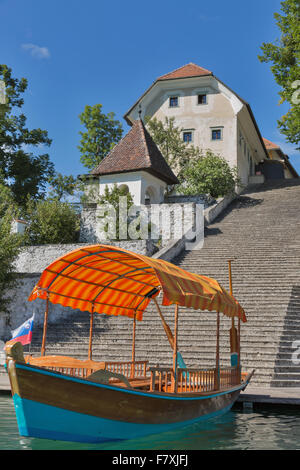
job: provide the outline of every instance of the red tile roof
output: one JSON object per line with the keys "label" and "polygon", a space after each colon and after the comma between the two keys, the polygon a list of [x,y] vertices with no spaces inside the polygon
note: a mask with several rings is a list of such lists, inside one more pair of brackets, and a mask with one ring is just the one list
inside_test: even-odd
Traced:
{"label": "red tile roof", "polygon": [[137,120],[133,124],[132,128],[125,136],[100,163],[95,169],[91,171],[91,175],[105,175],[143,170],[148,172],[159,178],[169,184],[179,184],[178,180],[164,158],[153,140],[141,120]]}
{"label": "red tile roof", "polygon": [[280,149],[280,147],[276,144],[272,142],[267,139],[263,138],[264,143],[266,148],[268,149],[266,150]]}
{"label": "red tile roof", "polygon": [[197,65],[193,63],[190,63],[177,69],[169,73],[159,77],[157,80],[173,79],[180,78],[185,78],[197,76],[212,75],[213,75],[212,72]]}

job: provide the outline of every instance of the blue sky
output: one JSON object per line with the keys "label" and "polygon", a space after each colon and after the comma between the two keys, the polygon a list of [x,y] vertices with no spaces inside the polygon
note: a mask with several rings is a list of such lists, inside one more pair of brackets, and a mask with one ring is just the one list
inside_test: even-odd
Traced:
{"label": "blue sky", "polygon": [[58,172],[75,175],[88,172],[81,163],[78,148],[81,127],[78,116],[86,105],[102,104],[104,113],[113,111],[122,123],[125,132],[129,129],[122,116],[157,77],[188,63],[193,62],[210,70],[225,83],[250,103],[262,135],[268,139],[279,144],[290,157],[291,162],[300,174],[300,156],[278,131],[277,120],[289,109],[284,105],[279,105],[278,87],[275,83],[269,64],[261,64],[257,57],[262,43],[272,41],[280,35],[272,14],[280,11],[280,0],[252,0],[248,3],[237,0],[216,0],[209,2],[194,0],[185,3],[177,0],[154,0],[146,2],[135,0],[83,0],[0,0],[0,61],[12,68],[14,77],[26,77],[29,82],[23,109],[28,119],[28,127],[46,129],[53,142],[48,152]]}

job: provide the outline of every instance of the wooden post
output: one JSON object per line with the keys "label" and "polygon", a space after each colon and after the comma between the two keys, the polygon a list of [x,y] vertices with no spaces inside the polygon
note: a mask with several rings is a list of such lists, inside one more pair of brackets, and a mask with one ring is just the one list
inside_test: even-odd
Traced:
{"label": "wooden post", "polygon": [[[231,362],[231,366],[233,367],[237,367],[239,359],[238,356],[238,336],[237,331],[235,327],[235,324],[234,317],[232,317],[232,325],[230,331],[230,342]],[[228,260],[229,276],[229,283],[230,293],[231,297],[233,295],[232,280],[232,275],[231,264],[232,260]]]}
{"label": "wooden post", "polygon": [[135,373],[135,347],[136,329],[136,313],[134,314],[133,323],[133,332],[132,349],[132,359],[131,372],[130,374],[132,378],[134,377]]}
{"label": "wooden post", "polygon": [[41,356],[44,356],[45,354],[45,348],[47,329],[48,318],[49,304],[49,298],[47,294],[46,304],[46,308],[44,316],[43,334],[41,352]]}
{"label": "wooden post", "polygon": [[174,392],[178,391],[177,390],[177,354],[178,334],[178,311],[179,309],[177,303],[175,306],[175,318],[174,337],[173,357],[173,363],[174,383]]}
{"label": "wooden post", "polygon": [[220,389],[220,361],[219,348],[220,328],[220,314],[221,313],[217,312],[217,323],[216,342],[216,368],[215,385],[215,389],[218,390]]}
{"label": "wooden post", "polygon": [[229,282],[230,294],[232,295],[233,292],[232,287],[232,279],[231,264],[232,260],[228,260],[229,274]]}
{"label": "wooden post", "polygon": [[241,322],[239,317],[238,322],[238,371],[239,383],[241,383],[241,365],[240,356],[241,352],[240,347],[240,328]]}
{"label": "wooden post", "polygon": [[94,308],[94,304],[92,304],[92,310],[90,316],[90,327],[89,342],[88,359],[91,360],[92,360],[92,342],[93,328],[93,324]]}
{"label": "wooden post", "polygon": [[174,339],[171,331],[169,327],[164,318],[156,298],[153,298],[153,300],[155,304],[161,319],[163,326],[169,342],[172,349],[174,349]]}

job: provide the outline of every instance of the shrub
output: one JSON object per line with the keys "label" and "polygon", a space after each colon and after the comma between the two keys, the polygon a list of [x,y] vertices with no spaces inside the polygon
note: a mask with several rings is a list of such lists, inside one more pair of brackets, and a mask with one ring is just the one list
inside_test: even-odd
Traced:
{"label": "shrub", "polygon": [[178,188],[178,192],[186,195],[209,194],[213,197],[216,198],[224,196],[234,191],[236,185],[241,185],[238,177],[236,168],[231,168],[227,162],[223,157],[214,154],[210,151],[207,151],[205,155],[201,154],[198,158],[191,160],[184,170],[184,178],[185,182]]}
{"label": "shrub", "polygon": [[55,200],[36,201],[28,200],[26,208],[26,218],[29,222],[28,227],[26,230],[26,244],[31,245],[54,244],[58,244],[73,243],[78,241],[79,230],[80,226],[80,219],[74,208],[71,207],[68,203]]}
{"label": "shrub", "polygon": [[15,286],[16,274],[14,271],[14,262],[17,258],[22,240],[21,236],[17,234],[11,233],[11,225],[13,220],[18,214],[17,208],[16,208],[11,191],[4,185],[0,183],[0,313],[8,312],[8,306],[10,299],[7,295],[8,290]]}

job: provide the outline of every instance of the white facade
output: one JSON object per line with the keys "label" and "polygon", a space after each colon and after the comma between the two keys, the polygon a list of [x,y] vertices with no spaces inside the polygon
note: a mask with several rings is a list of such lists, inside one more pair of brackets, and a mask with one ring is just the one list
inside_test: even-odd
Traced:
{"label": "white facade", "polygon": [[[213,153],[218,154],[225,158],[232,167],[237,167],[239,176],[243,185],[247,184],[250,176],[255,174],[255,165],[268,157],[266,151],[249,106],[232,91],[214,76],[205,76],[180,78],[165,80],[157,80],[125,116],[126,120],[131,122],[139,118],[139,111],[143,119],[147,116],[154,117],[163,122],[167,118],[175,117],[175,125],[181,129],[183,137],[185,132],[192,138],[191,143],[204,151],[210,149]],[[198,95],[205,95],[205,103],[198,105]],[[170,106],[172,98],[177,98],[177,106]],[[217,135],[217,139],[213,138]]]}
{"label": "white facade", "polygon": [[100,196],[104,195],[106,185],[111,190],[116,183],[118,187],[126,185],[133,198],[133,201],[135,205],[147,204],[148,203],[154,204],[163,202],[164,198],[164,192],[167,185],[165,182],[145,171],[136,171],[132,172],[120,173],[109,175],[101,175],[99,178],[99,194]]}

